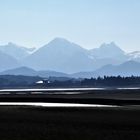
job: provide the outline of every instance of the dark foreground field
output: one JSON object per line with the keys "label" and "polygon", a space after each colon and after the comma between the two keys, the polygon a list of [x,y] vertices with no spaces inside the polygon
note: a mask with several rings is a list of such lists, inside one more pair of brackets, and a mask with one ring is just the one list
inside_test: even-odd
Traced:
{"label": "dark foreground field", "polygon": [[84,88],[81,88],[77,89],[25,89],[5,90],[0,90],[0,102],[29,102],[48,103],[70,103],[87,104],[91,104],[110,105],[117,105],[121,106],[128,105],[140,105],[140,90],[139,88],[129,89],[95,89],[90,88],[88,89]]}
{"label": "dark foreground field", "polygon": [[0,139],[3,140],[110,140],[108,139],[115,140],[126,140],[130,139],[135,140],[140,140],[140,107],[113,107],[98,107],[80,108],[73,107],[69,108],[65,107],[46,107],[24,106],[0,106]]}

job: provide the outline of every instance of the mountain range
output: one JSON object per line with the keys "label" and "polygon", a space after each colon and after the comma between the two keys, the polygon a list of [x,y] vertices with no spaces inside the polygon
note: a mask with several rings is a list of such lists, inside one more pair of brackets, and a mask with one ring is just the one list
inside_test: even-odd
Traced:
{"label": "mountain range", "polygon": [[22,59],[26,57],[36,49],[34,48],[28,48],[15,44],[11,42],[10,42],[6,45],[1,45],[0,47],[0,51],[4,53],[13,57],[18,60]]}
{"label": "mountain range", "polygon": [[33,68],[37,70],[48,70],[59,71],[69,73],[77,72],[82,71],[86,71],[93,70],[94,68],[94,64],[93,60],[89,58],[87,51],[78,45],[70,42],[64,39],[56,38],[46,45],[42,47],[25,59],[24,60],[23,64],[26,66]]}
{"label": "mountain range", "polygon": [[76,77],[89,77],[93,76],[114,75],[140,75],[139,67],[140,57],[140,52],[138,51],[127,53],[124,51],[113,42],[108,44],[104,43],[98,48],[93,49],[89,50],[85,49],[79,45],[62,38],[56,38],[44,46],[43,46],[38,49],[32,48],[27,48],[13,43],[9,43],[5,45],[0,46],[0,74],[12,74],[23,75],[21,74],[28,75],[37,75],[45,77],[52,76],[67,77],[65,76]]}
{"label": "mountain range", "polygon": [[48,70],[44,71],[37,71],[31,68],[25,67],[18,67],[18,68],[6,70],[2,72],[0,72],[0,75],[19,75],[30,76],[34,76],[47,77],[45,78],[50,77],[69,77],[69,75],[68,74],[54,71],[46,71]]}
{"label": "mountain range", "polygon": [[7,71],[0,72],[0,75],[16,75],[33,76],[38,76],[46,78],[51,77],[61,77],[78,78],[89,78],[93,77],[114,76],[119,76],[117,75],[124,76],[140,76],[140,63],[138,62],[132,61],[128,61],[118,65],[110,65],[112,64],[106,65],[94,71],[85,72],[81,72],[69,74],[60,72],[52,71],[37,71],[33,69],[26,67],[21,67],[13,69],[5,70]]}
{"label": "mountain range", "polygon": [[97,77],[101,76],[99,77],[108,76],[120,76],[124,77],[131,76],[140,76],[140,63],[135,61],[131,61],[133,60],[129,61],[128,61],[118,65],[114,65],[110,64],[104,66],[94,71],[90,72],[81,72],[73,74],[73,77],[80,78],[86,78]]}

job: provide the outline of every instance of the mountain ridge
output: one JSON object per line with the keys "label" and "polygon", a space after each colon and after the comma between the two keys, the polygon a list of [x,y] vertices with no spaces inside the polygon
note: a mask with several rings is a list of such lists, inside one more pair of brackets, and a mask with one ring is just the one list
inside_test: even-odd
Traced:
{"label": "mountain ridge", "polygon": [[140,76],[140,63],[131,60],[123,63],[119,65],[115,65],[109,64],[102,67],[101,68],[94,71],[88,71],[75,73],[69,74],[60,72],[45,70],[47,71],[37,71],[30,68],[25,67],[21,67],[5,71],[0,73],[0,75],[16,75],[33,76],[40,76],[45,78],[50,77],[61,77],[78,78],[87,78],[96,77],[101,76],[99,77],[108,76],[133,76]]}
{"label": "mountain ridge", "polygon": [[[108,43],[104,43],[98,48],[88,50],[75,43],[74,43],[63,38],[56,38],[51,41],[45,45],[35,50],[33,49],[29,49],[31,53],[27,53],[28,49],[19,45],[12,43],[11,42],[6,45],[2,46],[0,46],[0,51],[4,54],[6,54],[3,58],[8,60],[8,61],[4,61],[4,63],[1,62],[2,65],[5,65],[1,70],[3,71],[12,68],[14,68],[22,66],[29,67],[38,71],[44,71],[48,70],[52,71],[71,74],[81,72],[94,71],[103,67],[109,64],[115,65],[119,65],[125,62],[133,60],[133,61],[140,62],[140,52],[138,51],[127,53],[123,50],[114,42]],[[9,62],[12,60],[13,60],[13,62]],[[8,63],[10,65],[6,66]],[[2,61],[2,57],[1,56],[1,61]]]}
{"label": "mountain ridge", "polygon": [[1,51],[6,54],[11,56],[18,60],[22,59],[28,56],[30,53],[31,52],[35,49],[31,48],[27,48],[16,44],[11,42],[7,42],[9,43],[5,45],[0,45],[0,51]]}
{"label": "mountain ridge", "polygon": [[[45,70],[47,69],[55,71],[59,71],[63,72],[70,73],[77,71],[77,72],[81,70],[83,71],[88,70],[92,70],[93,68],[94,63],[93,62],[89,57],[86,49],[84,49],[78,45],[74,43],[68,41],[64,39],[59,39],[57,38],[42,47],[25,59],[24,63],[28,68],[28,66],[38,70]],[[38,63],[35,62],[40,62]]]}

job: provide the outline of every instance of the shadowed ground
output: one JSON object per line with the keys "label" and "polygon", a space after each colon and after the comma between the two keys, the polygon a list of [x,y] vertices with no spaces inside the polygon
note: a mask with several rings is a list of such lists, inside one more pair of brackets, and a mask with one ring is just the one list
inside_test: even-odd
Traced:
{"label": "shadowed ground", "polygon": [[93,104],[112,105],[140,105],[140,89],[135,88],[133,89],[96,89],[92,88],[86,89],[78,88],[80,89],[26,89],[6,90],[0,90],[0,102],[31,102],[50,103],[70,103],[89,104]]}
{"label": "shadowed ground", "polygon": [[3,140],[59,140],[57,139],[64,140],[109,140],[109,139],[113,140],[117,140],[140,139],[140,111],[139,107],[112,107],[114,108],[106,107],[92,107],[86,108],[78,107],[80,108],[74,107],[46,107],[24,106],[0,106],[0,139]]}

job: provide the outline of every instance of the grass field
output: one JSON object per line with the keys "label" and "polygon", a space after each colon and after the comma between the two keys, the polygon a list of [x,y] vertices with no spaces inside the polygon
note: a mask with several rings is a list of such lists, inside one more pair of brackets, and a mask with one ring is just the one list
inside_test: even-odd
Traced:
{"label": "grass field", "polygon": [[24,106],[0,106],[0,136],[1,140],[60,140],[110,140],[108,139],[114,140],[135,139],[140,139],[140,111],[139,107],[135,108],[131,107],[132,108],[122,107],[115,107],[111,108],[107,107],[94,107],[90,108],[74,107],[46,107]]}

